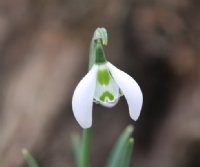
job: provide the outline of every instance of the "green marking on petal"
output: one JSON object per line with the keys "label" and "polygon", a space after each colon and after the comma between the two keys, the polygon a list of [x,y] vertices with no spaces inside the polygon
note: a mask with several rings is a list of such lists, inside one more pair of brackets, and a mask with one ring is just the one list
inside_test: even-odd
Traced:
{"label": "green marking on petal", "polygon": [[112,101],[114,100],[114,97],[110,92],[106,91],[100,96],[100,100],[104,102],[107,96],[109,98],[111,102]]}
{"label": "green marking on petal", "polygon": [[108,69],[104,69],[102,70],[98,70],[98,81],[100,84],[101,85],[109,85],[110,79],[110,75]]}

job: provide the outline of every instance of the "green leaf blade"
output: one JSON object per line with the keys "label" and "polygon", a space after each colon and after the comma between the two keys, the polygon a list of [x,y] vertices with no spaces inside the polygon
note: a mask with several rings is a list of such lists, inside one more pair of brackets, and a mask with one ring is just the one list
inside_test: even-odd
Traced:
{"label": "green leaf blade", "polygon": [[107,164],[106,167],[115,167],[119,166],[119,163],[121,159],[123,156],[124,149],[126,148],[127,142],[132,134],[133,132],[133,126],[128,126],[124,131],[118,140],[113,150],[112,151],[111,155]]}
{"label": "green leaf blade", "polygon": [[29,152],[27,149],[23,149],[22,152],[22,153],[24,157],[24,158],[28,164],[29,166],[30,167],[39,167],[36,161],[33,157]]}
{"label": "green leaf blade", "polygon": [[120,167],[129,167],[132,153],[134,144],[134,139],[133,138],[129,138],[126,146],[124,150],[124,155],[121,160],[120,163]]}
{"label": "green leaf blade", "polygon": [[81,143],[79,135],[75,134],[73,135],[72,136],[72,142],[74,154],[77,167],[81,167]]}

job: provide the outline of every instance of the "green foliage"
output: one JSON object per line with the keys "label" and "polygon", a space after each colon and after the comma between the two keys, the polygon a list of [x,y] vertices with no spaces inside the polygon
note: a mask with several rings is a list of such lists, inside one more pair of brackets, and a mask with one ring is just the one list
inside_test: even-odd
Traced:
{"label": "green foliage", "polygon": [[132,140],[131,136],[133,132],[133,128],[132,126],[128,126],[124,131],[120,137],[119,138],[112,152],[106,167],[122,167],[119,165],[129,164],[130,159],[133,146],[133,138]]}
{"label": "green foliage", "polygon": [[119,167],[128,167],[130,164],[131,157],[133,149],[134,141],[134,139],[133,138],[129,138],[124,150],[124,153],[123,153]]}
{"label": "green foliage", "polygon": [[77,167],[81,167],[81,143],[80,138],[78,134],[74,134],[73,136],[72,134],[72,141],[74,153],[74,155]]}
{"label": "green foliage", "polygon": [[24,157],[24,158],[28,164],[29,167],[39,167],[37,163],[33,157],[29,152],[27,149],[23,149],[22,152],[22,153]]}

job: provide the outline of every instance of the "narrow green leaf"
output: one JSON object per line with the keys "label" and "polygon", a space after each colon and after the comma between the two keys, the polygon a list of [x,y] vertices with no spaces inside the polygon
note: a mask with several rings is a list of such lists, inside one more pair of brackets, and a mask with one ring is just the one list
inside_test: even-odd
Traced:
{"label": "narrow green leaf", "polygon": [[133,150],[134,140],[133,138],[129,138],[129,139],[125,148],[124,149],[123,154],[124,154],[120,162],[120,167],[129,167],[132,153]]}
{"label": "narrow green leaf", "polygon": [[73,135],[72,136],[72,141],[74,153],[75,158],[77,166],[77,167],[81,167],[81,143],[79,135],[75,134]]}
{"label": "narrow green leaf", "polygon": [[124,131],[118,140],[114,148],[111,153],[111,155],[109,159],[106,167],[115,167],[119,166],[119,162],[123,154],[123,152],[128,140],[129,139],[133,132],[133,126],[128,126]]}
{"label": "narrow green leaf", "polygon": [[25,160],[26,160],[29,166],[30,167],[39,167],[37,163],[33,157],[29,152],[27,149],[23,149],[22,152],[23,155]]}

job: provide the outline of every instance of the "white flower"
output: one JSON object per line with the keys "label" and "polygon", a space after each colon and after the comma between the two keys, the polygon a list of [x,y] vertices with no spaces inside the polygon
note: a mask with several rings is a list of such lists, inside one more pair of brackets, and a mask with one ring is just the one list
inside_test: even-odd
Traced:
{"label": "white flower", "polygon": [[133,120],[137,120],[140,114],[142,106],[143,100],[143,96],[140,88],[134,79],[130,76],[124,72],[120,70],[110,63],[106,62],[101,64],[94,64],[90,70],[77,86],[74,92],[72,100],[72,107],[74,115],[79,124],[84,128],[89,128],[92,124],[92,112],[93,102],[98,103],[106,107],[112,107],[116,105],[120,97],[120,96],[124,95],[127,101],[129,108],[129,112],[130,116]]}

